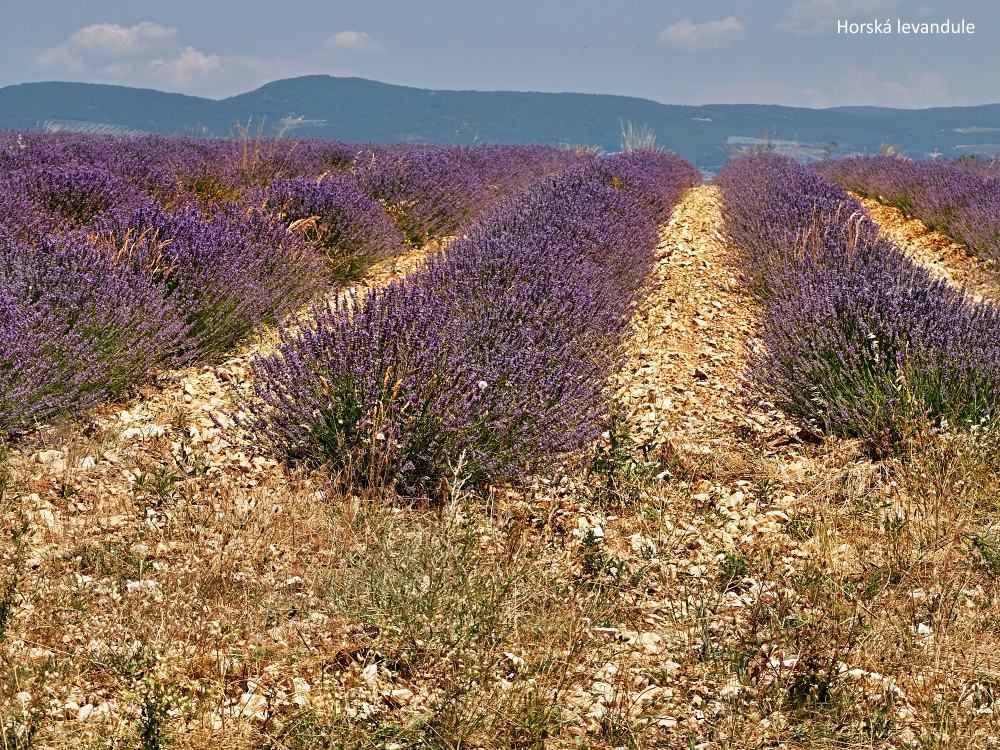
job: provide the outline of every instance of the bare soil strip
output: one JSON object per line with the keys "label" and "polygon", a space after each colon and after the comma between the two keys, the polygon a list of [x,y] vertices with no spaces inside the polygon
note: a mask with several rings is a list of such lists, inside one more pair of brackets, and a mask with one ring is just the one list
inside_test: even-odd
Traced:
{"label": "bare soil strip", "polygon": [[949,281],[956,287],[964,287],[974,299],[1000,299],[1000,279],[995,264],[969,253],[965,246],[956,242],[942,232],[928,228],[921,220],[907,217],[900,209],[854,194],[886,236],[906,251],[914,260],[930,270],[936,275]]}
{"label": "bare soil strip", "polygon": [[[602,698],[602,683],[591,687],[590,722],[625,724],[649,747],[863,746],[903,747],[961,736],[970,747],[996,733],[994,714],[961,703],[984,673],[997,674],[996,637],[982,630],[986,611],[999,612],[994,580],[970,554],[969,537],[992,538],[993,519],[983,528],[982,511],[996,482],[983,466],[983,447],[950,438],[932,442],[908,464],[868,462],[852,441],[804,442],[797,428],[744,387],[743,377],[755,340],[756,305],[734,278],[733,259],[720,236],[719,193],[704,185],[686,194],[664,233],[650,298],[638,316],[630,363],[619,380],[618,397],[633,435],[670,474],[640,505],[591,511],[586,523],[600,527],[605,556],[630,572],[642,571],[641,584],[622,593],[621,621],[601,631],[613,653],[605,670],[629,676],[626,688]],[[947,603],[953,617],[943,621],[928,598]]]}
{"label": "bare soil strip", "polygon": [[[721,235],[720,193],[714,186],[702,185],[686,193],[663,232],[648,298],[637,314],[627,365],[617,378],[617,401],[637,449],[653,460],[665,482],[653,489],[650,499],[656,509],[612,508],[589,515],[586,522],[600,528],[609,556],[631,571],[644,570],[643,593],[628,593],[632,619],[602,630],[614,653],[608,663],[612,672],[628,671],[637,687],[601,698],[602,683],[591,689],[596,701],[589,714],[593,725],[622,715],[649,738],[649,746],[686,747],[689,740],[716,733],[715,724],[730,722],[731,701],[743,687],[712,655],[732,647],[728,640],[744,626],[744,606],[754,600],[747,562],[757,553],[784,555],[790,544],[783,527],[801,506],[810,506],[809,492],[842,450],[817,458],[798,440],[799,429],[749,390],[745,381],[750,354],[760,344],[755,335],[758,307],[737,278],[732,256]],[[745,727],[759,739],[767,734],[756,728]],[[728,574],[740,583],[719,581]]]}
{"label": "bare soil strip", "polygon": [[737,278],[733,261],[721,235],[720,192],[713,185],[702,185],[690,191],[680,202],[663,234],[648,299],[638,314],[627,367],[620,377],[617,399],[628,416],[632,432],[645,444],[719,465],[743,453],[741,432],[766,433],[767,438],[777,443],[798,430],[749,395],[744,383],[749,355],[759,343],[756,338],[757,305]]}
{"label": "bare soil strip", "polygon": [[731,448],[733,410],[724,408],[725,402],[735,400],[742,390],[740,381],[748,341],[752,336],[752,305],[726,265],[719,263],[722,250],[717,189],[703,185],[689,192],[678,206],[658,248],[658,258],[646,304],[640,309],[630,350],[629,366],[619,377],[618,401],[627,412],[634,431],[645,443],[660,446],[682,443],[673,447],[714,455]]}

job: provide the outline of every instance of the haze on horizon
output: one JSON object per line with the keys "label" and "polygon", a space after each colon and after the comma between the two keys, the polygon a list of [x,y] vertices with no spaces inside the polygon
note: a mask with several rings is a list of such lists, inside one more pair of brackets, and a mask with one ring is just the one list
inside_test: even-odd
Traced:
{"label": "haze on horizon", "polygon": [[[510,0],[501,6],[442,0],[353,3],[294,0],[283,3],[178,0],[156,6],[120,0],[95,0],[85,3],[59,0],[8,7],[1,31],[0,86],[31,81],[64,80],[122,84],[219,98],[246,91],[272,80],[310,74],[350,75],[431,89],[570,91],[630,95],[676,104],[757,102],[812,107],[851,105],[918,107],[982,104],[1000,101],[993,72],[1000,66],[1000,5],[984,0],[766,0],[752,3],[738,0],[635,0],[626,4],[540,0]],[[963,18],[976,24],[975,35],[947,37],[849,37],[837,34],[837,21],[896,17],[915,21]]]}

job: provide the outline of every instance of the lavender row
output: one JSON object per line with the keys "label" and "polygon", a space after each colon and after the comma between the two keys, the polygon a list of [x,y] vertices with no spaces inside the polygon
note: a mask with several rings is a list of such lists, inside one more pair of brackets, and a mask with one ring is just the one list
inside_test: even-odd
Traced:
{"label": "lavender row", "polygon": [[284,332],[278,352],[254,363],[253,394],[242,404],[241,417],[255,436],[297,463],[323,464],[356,480],[413,493],[432,493],[456,473],[473,482],[517,479],[592,440],[604,409],[604,378],[618,360],[619,341],[653,261],[658,225],[683,191],[700,180],[696,168],[672,155],[651,153],[611,156],[550,179],[495,207],[450,248],[415,274],[371,295],[361,307],[351,298],[319,310],[304,328]]}
{"label": "lavender row", "polygon": [[156,282],[137,270],[97,260],[86,242],[23,244],[15,241],[0,227],[0,438],[15,434],[71,406],[83,408],[126,389],[171,355],[184,340],[187,328]]}
{"label": "lavender row", "polygon": [[317,288],[319,262],[310,249],[276,228],[267,216],[232,210],[205,221],[192,214],[162,217],[171,239],[162,242],[154,231],[119,234],[109,225],[107,235],[81,232],[38,236],[29,242],[0,226],[0,435],[17,434],[59,413],[88,406],[128,390],[154,369],[212,357],[229,349],[261,321],[276,322],[281,315],[308,301]]}
{"label": "lavender row", "polygon": [[740,249],[742,265],[750,287],[764,304],[762,332],[764,350],[749,367],[755,381],[784,410],[826,433],[860,438],[875,456],[893,453],[929,421],[971,428],[995,416],[1000,392],[1000,311],[993,304],[976,304],[908,259],[900,248],[884,238],[858,202],[828,180],[789,159],[772,155],[752,155],[732,159],[716,178],[724,193],[726,230],[731,244]]}
{"label": "lavender row", "polygon": [[419,246],[438,238],[458,234],[479,215],[504,197],[544,178],[587,162],[592,157],[563,150],[544,147],[478,147],[465,148],[431,147],[401,150],[363,151],[349,171],[317,180],[276,178],[262,194],[267,206],[288,222],[300,222],[308,238],[324,250],[332,275],[340,281],[355,278],[374,262],[397,252],[406,245]]}
{"label": "lavender row", "polygon": [[[358,277],[370,263],[404,248],[404,236],[383,204],[361,191],[354,161],[359,153],[385,171],[428,149],[412,147],[369,148],[342,144],[264,144],[256,156],[244,154],[245,144],[169,138],[99,138],[14,134],[0,139],[0,391],[0,436],[19,432],[62,411],[84,407],[128,389],[154,368],[213,358],[229,350],[263,323],[273,323],[315,297],[329,282]],[[496,192],[463,214],[464,221],[508,191],[581,158],[555,149],[494,149],[481,172],[507,181],[488,185]],[[227,177],[234,199],[207,200],[187,190],[184,167],[191,176],[208,170]],[[426,173],[428,190],[446,196],[446,173]],[[276,169],[258,185],[248,178],[247,164]],[[420,206],[425,197],[415,183],[404,207]]]}
{"label": "lavender row", "polygon": [[339,282],[357,279],[373,262],[413,245],[457,232],[502,197],[543,178],[586,162],[588,155],[544,146],[496,146],[450,147],[403,144],[374,145],[274,139],[208,140],[154,136],[137,138],[18,133],[0,136],[0,182],[10,183],[8,192],[19,193],[27,186],[41,201],[30,213],[49,231],[86,225],[98,214],[127,205],[155,203],[172,212],[187,209],[209,214],[237,202],[264,209],[287,226],[294,224],[327,260],[331,278]]}
{"label": "lavender row", "polygon": [[[480,209],[492,200],[537,180],[588,161],[587,155],[546,146],[439,146],[416,144],[361,144],[307,140],[245,138],[238,140],[214,140],[157,136],[132,137],[65,134],[0,133],[0,178],[10,173],[44,167],[79,167],[97,170],[122,179],[169,207],[193,201],[210,204],[237,200],[272,184],[276,179],[317,181],[350,174],[368,196],[381,201],[398,214],[416,204],[418,226],[433,211],[449,211],[460,216],[463,208],[471,203]],[[459,203],[429,208],[424,204],[440,202],[442,192],[446,203]]]}
{"label": "lavender row", "polygon": [[18,247],[26,260],[38,257],[30,249],[45,246],[52,253],[66,252],[75,256],[86,249],[95,267],[107,266],[116,272],[140,273],[158,288],[162,297],[184,324],[185,338],[169,351],[165,361],[176,366],[192,359],[212,357],[233,347],[253,328],[276,319],[311,299],[322,287],[322,264],[318,252],[265,211],[236,203],[221,205],[208,214],[189,206],[165,209],[127,180],[88,166],[41,166],[12,172],[0,181],[1,220],[13,253]]}
{"label": "lavender row", "polygon": [[[544,178],[591,161],[591,155],[544,146],[489,146],[459,147],[401,144],[382,146],[357,145],[350,151],[341,143],[335,167],[313,177],[285,170],[290,176],[264,169],[265,179],[255,181],[208,178],[208,198],[217,190],[225,196],[239,196],[251,201],[263,199],[271,210],[288,221],[316,220],[310,236],[322,245],[338,279],[406,246],[421,246],[429,241],[462,232],[478,215],[504,197]],[[371,246],[354,255],[358,245],[370,240]],[[202,201],[206,196],[196,187],[193,194]]]}
{"label": "lavender row", "polygon": [[906,214],[920,219],[926,224],[947,234],[967,246],[970,251],[985,258],[1000,262],[1000,173],[990,161],[978,164],[973,161],[912,161],[888,157],[855,157],[821,164],[817,167],[823,174],[845,188],[899,208]]}

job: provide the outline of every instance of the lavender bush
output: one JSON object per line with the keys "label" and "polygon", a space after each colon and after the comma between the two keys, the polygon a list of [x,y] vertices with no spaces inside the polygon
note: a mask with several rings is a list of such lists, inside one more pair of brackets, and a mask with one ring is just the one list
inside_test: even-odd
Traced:
{"label": "lavender bush", "polygon": [[114,209],[129,210],[149,202],[142,193],[125,180],[95,168],[75,166],[39,166],[14,171],[0,179],[0,203],[4,210],[1,221],[13,233],[27,239],[37,239],[49,233],[85,228],[98,217]]}
{"label": "lavender bush", "polygon": [[358,189],[353,180],[340,178],[328,178],[317,181],[300,178],[274,180],[266,194],[266,202],[286,223],[293,224],[298,222],[305,237],[324,251],[328,267],[335,280],[345,282],[359,278],[373,263],[397,253],[405,244],[401,231],[387,216],[380,203],[370,198]]}
{"label": "lavender bush", "polygon": [[366,194],[382,203],[389,214],[396,220],[408,242],[413,245],[420,245],[433,238],[451,234],[467,223],[489,198],[490,192],[471,167],[461,161],[454,159],[442,148],[428,148],[397,156],[393,155],[373,158],[371,162],[359,167],[356,176],[358,185]]}
{"label": "lavender bush", "polygon": [[81,237],[32,245],[19,242],[0,230],[0,434],[13,435],[59,413],[88,406],[127,389],[161,361],[183,339],[186,329],[155,283],[142,274],[102,256]]}
{"label": "lavender bush", "polygon": [[456,147],[448,151],[452,158],[467,164],[496,198],[507,195],[555,174],[586,164],[590,161],[590,156],[569,150],[537,145],[514,146],[481,145],[468,147]]}
{"label": "lavender bush", "polygon": [[874,455],[884,455],[895,451],[928,420],[970,426],[993,418],[1000,395],[1000,313],[994,304],[975,304],[909,260],[902,250],[884,238],[857,202],[827,180],[786,158],[772,155],[755,155],[733,158],[717,176],[725,197],[726,230],[732,245],[739,248],[748,282],[765,305],[762,336],[767,350],[750,367],[756,381],[783,409],[829,433],[861,438]]}
{"label": "lavender bush", "polygon": [[169,359],[175,365],[194,359],[212,358],[230,349],[261,324],[278,322],[281,317],[310,300],[322,287],[322,261],[312,248],[265,212],[238,204],[229,204],[206,218],[192,208],[171,212],[146,207],[108,214],[92,226],[95,242],[111,251],[126,248],[129,261],[162,286],[166,299],[175,306],[189,327],[186,340]]}
{"label": "lavender bush", "polygon": [[991,260],[1000,261],[1000,176],[990,162],[974,166],[969,162],[943,161],[912,161],[886,157],[856,157],[821,164],[818,168],[827,177],[848,189],[895,206],[966,245],[971,252]]}
{"label": "lavender bush", "polygon": [[305,328],[285,332],[278,352],[255,363],[254,393],[243,406],[244,418],[258,438],[273,445],[291,460],[322,464],[370,483],[394,485],[407,492],[430,492],[459,465],[469,481],[513,480],[592,439],[603,407],[603,379],[617,359],[617,341],[652,263],[658,214],[631,192],[652,187],[655,195],[672,205],[685,188],[698,182],[698,171],[676,156],[655,155],[645,163],[650,182],[636,185],[614,174],[613,163],[567,172],[499,205],[423,270],[368,297],[360,310],[351,298],[319,311]]}
{"label": "lavender bush", "polygon": [[0,133],[0,223],[7,266],[3,283],[3,339],[0,432],[19,430],[39,419],[119,393],[157,367],[213,358],[230,349],[262,323],[272,323],[314,297],[334,277],[340,281],[358,276],[370,263],[404,247],[401,230],[359,186],[370,187],[416,239],[455,232],[505,196],[587,159],[570,152],[544,147],[438,147],[404,144],[366,145],[250,137],[227,141],[153,136],[129,137]]}
{"label": "lavender bush", "polygon": [[13,171],[55,167],[67,168],[80,167],[95,169],[124,180],[159,200],[168,201],[177,190],[176,175],[169,162],[169,155],[174,145],[183,139],[170,139],[153,136],[133,138],[63,134],[29,133],[0,133],[0,176]]}
{"label": "lavender bush", "polygon": [[[676,157],[662,150],[623,152],[595,160],[589,165],[590,172],[616,189],[626,191],[637,200],[661,222],[667,220],[677,199],[676,186],[670,178],[678,169]],[[700,182],[700,175],[687,169],[685,177]]]}

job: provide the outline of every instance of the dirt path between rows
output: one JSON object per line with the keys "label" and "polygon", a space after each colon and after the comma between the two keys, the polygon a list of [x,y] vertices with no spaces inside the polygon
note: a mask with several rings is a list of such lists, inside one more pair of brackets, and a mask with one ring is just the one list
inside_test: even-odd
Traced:
{"label": "dirt path between rows", "polygon": [[975,299],[1000,299],[1000,277],[994,264],[969,253],[964,245],[956,242],[942,232],[928,228],[921,220],[908,217],[895,207],[885,205],[875,200],[852,194],[861,203],[886,236],[906,251],[913,259],[936,275],[949,281],[956,287],[963,288]]}
{"label": "dirt path between rows", "polygon": [[[190,469],[196,457],[201,471],[227,478],[233,487],[251,488],[282,485],[288,480],[273,458],[250,454],[229,429],[234,389],[246,382],[252,360],[275,345],[275,330],[269,329],[257,332],[246,346],[219,362],[160,373],[126,404],[106,404],[90,414],[86,424],[66,424],[43,428],[26,453],[14,452],[13,465],[17,475],[31,477],[31,498],[37,498],[31,512],[55,518],[76,517],[81,523],[101,525],[103,516],[110,515],[124,523],[120,508],[115,508],[114,498],[123,497],[129,505],[134,495],[137,472],[165,466],[174,470]],[[397,255],[374,266],[363,280],[334,291],[331,295],[364,294],[409,274],[442,245],[434,244]],[[78,493],[65,508],[51,502],[59,487],[72,478],[95,491]]]}
{"label": "dirt path between rows", "polygon": [[[647,298],[635,317],[627,364],[617,378],[616,398],[633,441],[662,468],[665,484],[654,491],[657,513],[612,508],[588,516],[585,523],[600,528],[609,555],[645,572],[643,595],[627,600],[635,608],[632,619],[602,630],[615,652],[604,671],[632,674],[635,686],[616,695],[601,694],[607,675],[583,692],[596,702],[588,709],[592,724],[622,710],[635,717],[651,747],[685,747],[697,737],[704,739],[715,722],[729,722],[727,701],[742,689],[732,673],[710,656],[746,628],[748,609],[767,585],[751,563],[761,553],[785,559],[801,543],[784,533],[789,519],[813,511],[814,493],[852,453],[850,445],[815,456],[798,438],[798,428],[753,392],[746,382],[748,359],[757,346],[758,307],[736,275],[736,260],[722,236],[721,195],[716,187],[704,184],[686,193],[663,230]],[[751,728],[754,743],[768,735],[766,729]],[[740,583],[720,586],[720,576],[728,575]],[[807,558],[813,553],[798,549],[794,552]]]}
{"label": "dirt path between rows", "polygon": [[[618,397],[637,445],[647,445],[670,474],[641,514],[613,508],[588,520],[601,528],[608,555],[644,572],[642,592],[622,599],[634,608],[631,618],[603,631],[616,649],[611,672],[632,674],[634,687],[615,698],[602,698],[590,717],[631,714],[648,747],[814,747],[831,741],[857,746],[904,747],[957,732],[974,745],[996,729],[986,713],[964,716],[944,731],[938,717],[940,695],[961,695],[982,671],[996,668],[980,640],[973,600],[996,608],[966,551],[982,497],[973,489],[976,460],[945,442],[920,458],[916,467],[867,461],[854,441],[829,439],[818,445],[804,442],[798,429],[745,384],[746,369],[756,347],[757,304],[735,278],[737,260],[722,239],[721,196],[714,186],[699,186],[684,196],[663,234],[649,297],[638,315],[628,366],[619,378]],[[907,238],[919,240],[913,257],[936,265],[941,274],[986,296],[995,288],[987,270],[963,251],[906,224]],[[929,613],[927,593],[947,599],[959,614],[946,625]],[[900,224],[886,221],[898,242]],[[874,731],[872,716],[885,723]]]}
{"label": "dirt path between rows", "polygon": [[617,399],[628,415],[631,429],[644,443],[717,456],[733,450],[733,410],[725,406],[740,396],[748,342],[753,336],[753,305],[725,262],[717,190],[712,186],[700,186],[687,193],[678,205],[657,249],[658,258],[645,303],[640,309],[630,345],[628,366],[620,375]]}
{"label": "dirt path between rows", "polygon": [[737,277],[736,262],[723,237],[719,189],[709,184],[691,189],[680,202],[662,236],[646,303],[640,308],[629,350],[628,365],[618,377],[617,399],[627,416],[633,434],[644,444],[718,467],[742,458],[746,434],[754,434],[775,445],[785,444],[799,430],[750,393],[746,381],[748,359],[759,343],[756,337],[759,306]]}

